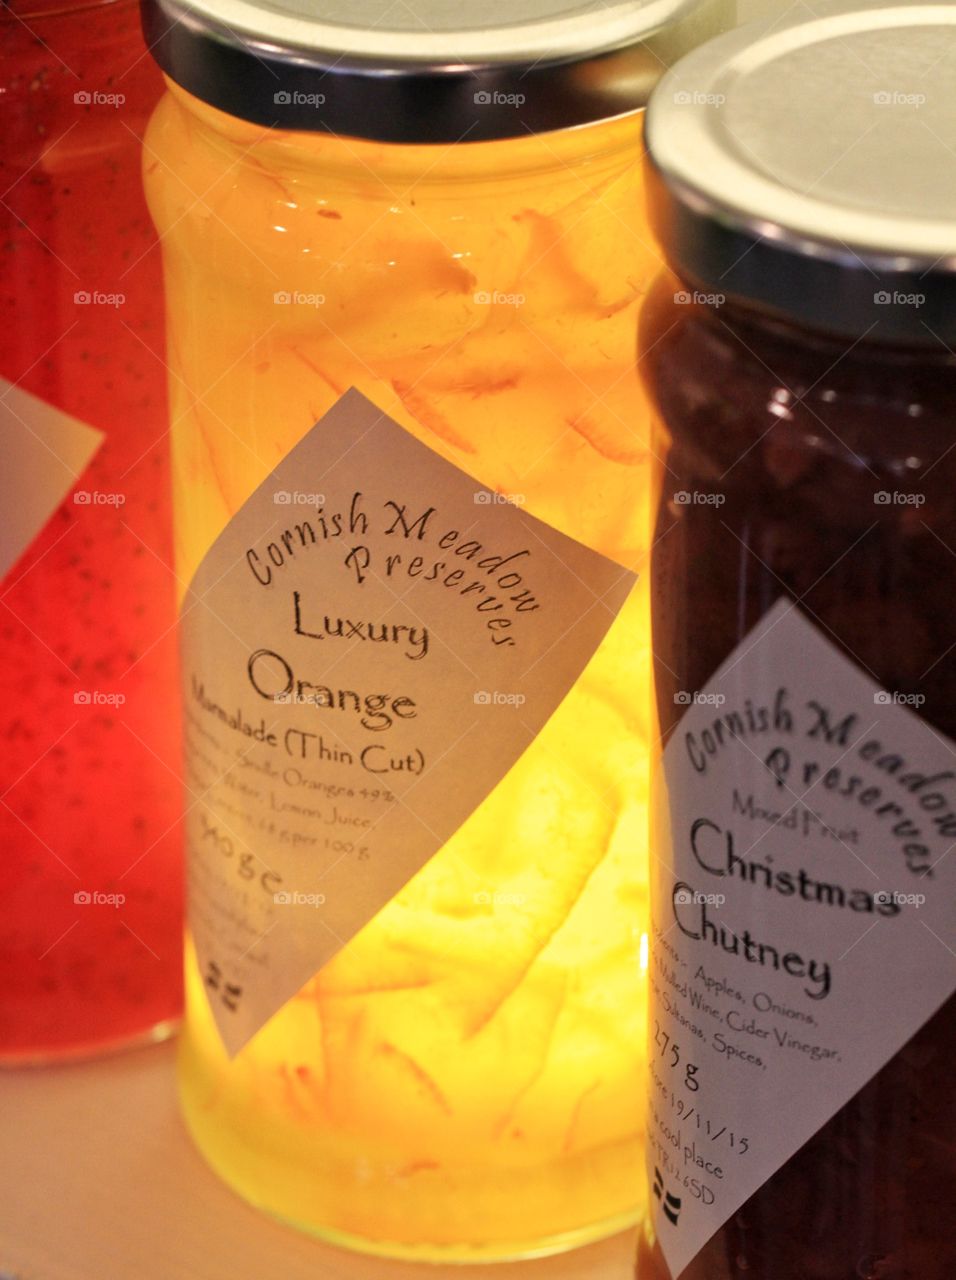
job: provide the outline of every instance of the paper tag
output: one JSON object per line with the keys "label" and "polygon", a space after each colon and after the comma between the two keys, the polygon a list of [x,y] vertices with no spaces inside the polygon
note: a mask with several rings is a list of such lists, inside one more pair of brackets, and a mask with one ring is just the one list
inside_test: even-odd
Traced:
{"label": "paper tag", "polygon": [[207,992],[226,1050],[234,1054],[425,864],[509,771],[578,678],[633,587],[635,575],[485,490],[353,390],[341,398],[234,516],[201,563],[183,606],[191,927]]}
{"label": "paper tag", "polygon": [[1,581],[45,525],[72,488],[105,438],[104,434],[0,378],[0,436],[3,442],[3,465],[0,469],[0,499],[3,505],[3,518],[0,527],[0,577]]}
{"label": "paper tag", "polygon": [[744,640],[683,714],[663,754],[652,887],[653,930],[649,1161],[657,1235],[672,1276],[678,1277],[713,1234],[887,1063],[956,990],[956,957],[953,952],[956,876],[956,750],[895,695],[882,690],[834,647],[789,600],[781,600]]}

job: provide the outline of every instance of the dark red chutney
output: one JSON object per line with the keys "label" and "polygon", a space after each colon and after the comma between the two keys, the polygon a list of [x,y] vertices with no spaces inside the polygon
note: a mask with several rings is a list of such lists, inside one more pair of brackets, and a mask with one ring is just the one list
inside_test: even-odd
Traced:
{"label": "dark red chutney", "polygon": [[[710,305],[675,302],[675,294],[695,287],[664,275],[643,310],[641,364],[663,431],[667,466],[651,564],[657,704],[665,741],[684,708],[674,703],[677,691],[700,688],[781,595],[789,596],[835,645],[884,688],[924,696],[921,717],[956,740],[956,356],[942,343],[911,348],[833,338],[771,320],[739,304]],[[949,1075],[956,1057],[956,1001],[950,1000],[893,1059],[717,1232],[681,1275],[686,1280],[952,1280],[956,1275],[956,1094]],[[639,1280],[671,1280],[659,1248],[640,1240]],[[722,505],[675,502],[681,490],[723,495]],[[884,500],[884,493],[919,495],[917,501]]]}

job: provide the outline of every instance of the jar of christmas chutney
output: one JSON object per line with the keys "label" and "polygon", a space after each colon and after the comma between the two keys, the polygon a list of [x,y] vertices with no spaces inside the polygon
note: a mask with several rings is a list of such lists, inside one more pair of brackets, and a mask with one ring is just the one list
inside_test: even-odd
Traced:
{"label": "jar of christmas chutney", "polygon": [[[672,270],[657,283],[642,314],[641,356],[666,467],[651,569],[656,702],[664,744],[654,808],[647,1159],[654,1208],[639,1248],[639,1280],[905,1280],[946,1280],[956,1269],[956,1105],[945,1081],[956,1044],[953,839],[956,834],[956,522],[953,423],[956,418],[956,184],[952,153],[956,17],[953,6],[838,3],[723,36],[682,61],[660,87],[648,115],[650,211]],[[693,94],[686,110],[674,106],[676,87]]]}

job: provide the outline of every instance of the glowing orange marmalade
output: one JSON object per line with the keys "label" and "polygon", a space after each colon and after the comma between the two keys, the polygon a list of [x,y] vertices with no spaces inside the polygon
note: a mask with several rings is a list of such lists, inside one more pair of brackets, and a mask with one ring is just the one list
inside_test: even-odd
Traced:
{"label": "glowing orange marmalade", "polygon": [[[184,588],[212,543],[258,485],[350,387],[356,387],[427,446],[493,491],[516,496],[540,520],[624,565],[643,570],[653,497],[645,408],[634,360],[637,307],[659,260],[640,215],[641,112],[549,132],[455,145],[398,145],[253,124],[213,108],[171,82],[147,135],[144,160],[148,198],[163,243],[169,323],[178,570]],[[365,1250],[404,1257],[467,1260],[545,1253],[598,1237],[635,1220],[639,1207],[645,980],[641,946],[644,926],[648,641],[643,590],[638,585],[569,695],[514,767],[421,872],[230,1061],[222,1046],[192,954],[188,959],[189,1013],[180,1069],[187,1124],[212,1166],[248,1200],[306,1229]]]}

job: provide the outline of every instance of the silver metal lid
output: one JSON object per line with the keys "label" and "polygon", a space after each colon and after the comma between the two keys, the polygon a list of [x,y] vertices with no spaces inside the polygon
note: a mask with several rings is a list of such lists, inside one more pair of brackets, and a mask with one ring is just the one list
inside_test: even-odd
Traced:
{"label": "silver metal lid", "polygon": [[778,316],[840,335],[887,342],[956,343],[956,5],[950,3],[901,3],[897,0],[842,1],[796,7],[779,20],[753,24],[723,36],[686,57],[659,83],[648,110],[646,135],[651,160],[649,194],[652,221],[666,253],[678,272],[703,290],[750,302]]}
{"label": "silver metal lid", "polygon": [[480,5],[457,0],[187,0],[141,0],[146,43],[167,75],[195,96],[240,118],[281,128],[331,132],[389,142],[410,143],[474,141],[526,135],[613,117],[642,107],[663,71],[691,48],[730,25],[735,0],[481,0]]}

